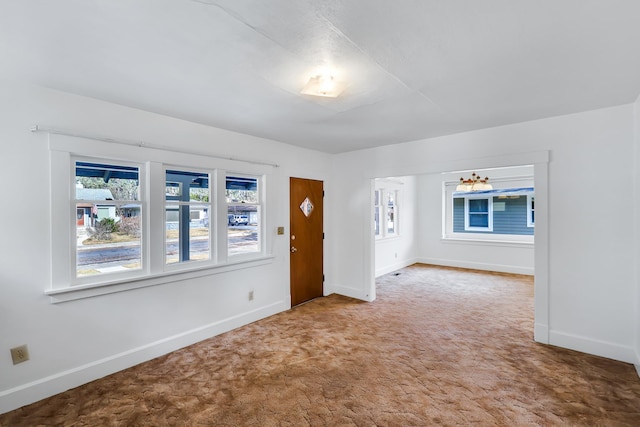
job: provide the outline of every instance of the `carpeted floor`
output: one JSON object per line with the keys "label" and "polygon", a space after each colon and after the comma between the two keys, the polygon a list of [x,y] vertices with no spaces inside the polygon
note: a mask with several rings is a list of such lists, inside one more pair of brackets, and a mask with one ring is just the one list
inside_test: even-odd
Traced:
{"label": "carpeted floor", "polygon": [[68,425],[89,426],[346,426],[523,425],[640,426],[640,381],[632,365],[533,343],[533,283],[530,277],[415,265],[378,279],[378,299],[370,304],[335,295],[317,300],[1,416],[0,426]]}

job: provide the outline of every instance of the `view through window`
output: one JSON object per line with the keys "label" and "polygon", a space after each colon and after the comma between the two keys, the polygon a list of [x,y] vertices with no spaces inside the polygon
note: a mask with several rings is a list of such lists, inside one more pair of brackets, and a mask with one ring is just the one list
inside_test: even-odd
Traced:
{"label": "view through window", "polygon": [[75,165],[75,214],[76,236],[76,276],[81,277],[125,270],[136,270],[142,267],[141,247],[142,213],[142,206],[139,195],[139,182],[140,172],[139,167],[119,164],[96,163],[77,161]]}

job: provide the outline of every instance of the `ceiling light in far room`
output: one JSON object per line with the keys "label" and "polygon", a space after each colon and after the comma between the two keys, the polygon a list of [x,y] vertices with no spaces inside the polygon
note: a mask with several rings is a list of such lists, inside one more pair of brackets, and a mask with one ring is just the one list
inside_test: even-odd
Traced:
{"label": "ceiling light in far room", "polygon": [[456,191],[464,191],[462,192],[476,191],[491,190],[493,189],[492,185],[488,183],[489,179],[488,177],[482,178],[473,171],[471,178],[465,180],[461,176],[459,185],[456,187]]}
{"label": "ceiling light in far room", "polygon": [[346,87],[345,83],[337,80],[333,75],[325,74],[319,74],[311,77],[300,93],[302,94],[314,96],[334,98],[340,95]]}

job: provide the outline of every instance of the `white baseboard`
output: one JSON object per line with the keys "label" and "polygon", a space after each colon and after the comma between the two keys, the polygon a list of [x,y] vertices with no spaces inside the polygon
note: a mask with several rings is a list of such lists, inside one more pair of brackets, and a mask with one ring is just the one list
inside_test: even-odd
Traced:
{"label": "white baseboard", "polygon": [[379,269],[376,269],[375,274],[376,279],[381,276],[406,267],[419,262],[417,259],[412,259],[408,260],[405,260],[397,262]]}
{"label": "white baseboard", "polygon": [[532,267],[528,267],[496,264],[474,262],[466,261],[445,259],[429,258],[419,258],[414,261],[420,263],[453,267],[499,272],[516,274],[529,275],[533,276],[536,270]]}
{"label": "white baseboard", "polygon": [[637,373],[640,378],[640,365],[636,364],[634,365]]}
{"label": "white baseboard", "polygon": [[335,285],[325,285],[324,295],[336,294],[341,295],[369,302],[374,300],[369,293],[370,292],[366,292],[361,289],[352,288],[333,284]]}
{"label": "white baseboard", "polygon": [[534,325],[534,341],[544,344],[549,344],[549,329],[548,325],[544,324],[536,323]]}
{"label": "white baseboard", "polygon": [[278,301],[271,304],[197,328],[133,349],[117,354],[10,389],[0,392],[0,414],[5,413],[103,377],[209,338],[272,315],[289,309],[289,305],[284,301]]}
{"label": "white baseboard", "polygon": [[638,360],[635,352],[633,348],[629,346],[624,346],[609,342],[592,339],[588,337],[574,335],[551,330],[549,333],[549,344],[594,355],[632,364],[638,364]]}

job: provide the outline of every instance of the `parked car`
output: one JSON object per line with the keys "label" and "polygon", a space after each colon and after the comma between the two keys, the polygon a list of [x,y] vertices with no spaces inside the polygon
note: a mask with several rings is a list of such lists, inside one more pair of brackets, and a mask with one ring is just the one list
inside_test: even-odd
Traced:
{"label": "parked car", "polygon": [[247,225],[249,221],[247,215],[237,215],[229,214],[228,217],[228,224],[231,225]]}

